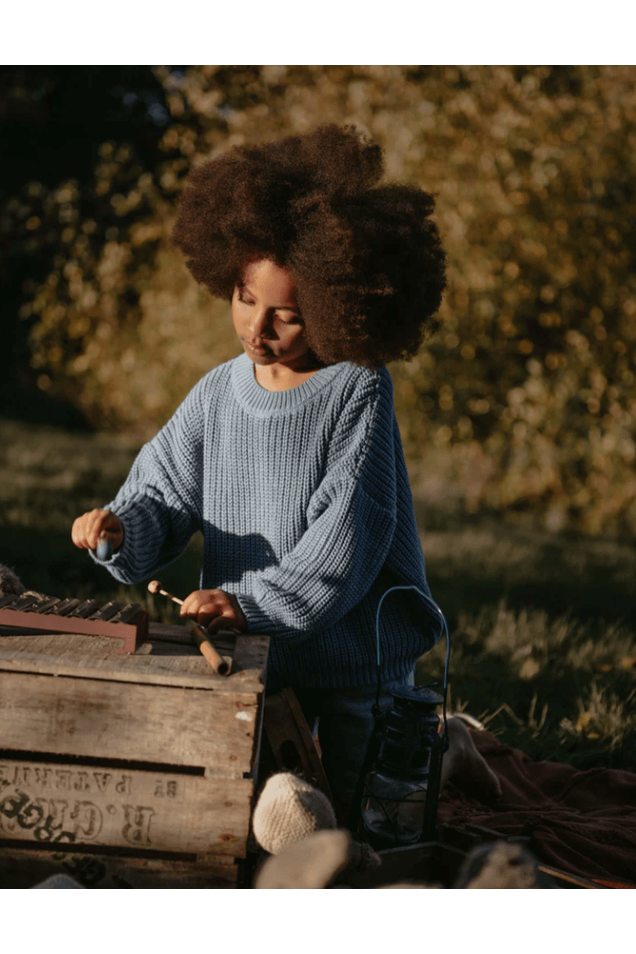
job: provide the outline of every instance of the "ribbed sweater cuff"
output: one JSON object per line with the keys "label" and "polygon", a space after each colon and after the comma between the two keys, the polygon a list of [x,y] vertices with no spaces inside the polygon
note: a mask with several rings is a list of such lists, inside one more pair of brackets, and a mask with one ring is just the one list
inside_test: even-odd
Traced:
{"label": "ribbed sweater cuff", "polygon": [[[124,540],[120,547],[114,552],[110,559],[105,560],[101,560],[97,558],[93,550],[88,550],[88,555],[96,565],[101,566],[108,569],[117,580],[121,582],[129,582],[128,578],[129,574],[128,571],[132,554],[130,551],[130,536],[127,530],[126,524],[122,517],[121,509],[118,508],[116,515],[120,520],[124,529]],[[112,503],[105,505],[103,509],[107,509],[115,513],[112,509]]]}
{"label": "ribbed sweater cuff", "polygon": [[109,569],[109,571],[121,565],[121,558],[123,545],[116,551],[115,551],[110,559],[105,560],[101,560],[97,558],[94,550],[88,550],[88,555],[96,565],[105,567]]}
{"label": "ribbed sweater cuff", "polygon": [[150,515],[139,501],[118,503],[115,508],[112,503],[105,508],[112,510],[121,521],[124,531],[124,540],[119,550],[107,561],[98,561],[91,552],[91,556],[96,563],[107,568],[118,581],[129,584],[138,582],[153,574],[156,561],[156,553],[140,565],[140,554],[148,554],[149,544],[159,529],[157,520]]}
{"label": "ribbed sweater cuff", "polygon": [[247,623],[248,632],[259,633],[272,636],[277,639],[281,639],[288,643],[300,642],[306,639],[311,634],[300,631],[285,630],[281,625],[280,620],[274,620],[260,608],[252,596],[245,594],[235,594],[241,608],[245,616]]}

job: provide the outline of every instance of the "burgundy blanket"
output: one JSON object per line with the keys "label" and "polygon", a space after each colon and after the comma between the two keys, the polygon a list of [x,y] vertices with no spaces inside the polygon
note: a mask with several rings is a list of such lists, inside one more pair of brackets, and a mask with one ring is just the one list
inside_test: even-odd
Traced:
{"label": "burgundy blanket", "polygon": [[503,795],[499,801],[479,801],[479,793],[462,789],[450,782],[440,797],[438,822],[456,825],[477,824],[507,835],[531,835],[529,846],[543,863],[591,879],[618,882],[630,887],[636,886],[636,774],[622,770],[598,769],[580,771],[570,765],[552,762],[533,762],[521,751],[502,744],[488,732],[471,732],[475,744],[501,782]]}

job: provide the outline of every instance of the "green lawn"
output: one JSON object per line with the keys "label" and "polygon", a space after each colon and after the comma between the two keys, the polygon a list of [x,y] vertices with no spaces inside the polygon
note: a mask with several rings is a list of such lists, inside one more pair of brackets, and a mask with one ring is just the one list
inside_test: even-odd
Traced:
{"label": "green lawn", "polygon": [[[504,742],[524,749],[534,759],[558,759],[584,768],[608,765],[636,770],[636,551],[628,544],[607,539],[555,535],[521,528],[493,515],[462,518],[418,502],[418,515],[431,590],[448,618],[452,644],[448,709],[462,709],[481,719]],[[0,562],[14,568],[26,586],[51,595],[139,601],[158,619],[176,619],[176,608],[161,598],[151,597],[142,585],[124,588],[71,544],[70,530],[74,517],[111,499],[129,469],[137,448],[131,441],[100,434],[85,434],[0,420]],[[160,573],[168,590],[183,596],[197,587],[201,542],[197,536],[179,561]],[[418,666],[419,682],[441,680],[445,648],[441,643]]]}

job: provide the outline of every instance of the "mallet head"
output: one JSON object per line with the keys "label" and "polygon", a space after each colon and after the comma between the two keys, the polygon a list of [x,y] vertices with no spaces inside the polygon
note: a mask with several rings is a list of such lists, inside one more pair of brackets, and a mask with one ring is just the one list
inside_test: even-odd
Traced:
{"label": "mallet head", "polygon": [[95,552],[96,558],[101,561],[109,560],[113,554],[113,546],[111,541],[105,537],[101,537]]}

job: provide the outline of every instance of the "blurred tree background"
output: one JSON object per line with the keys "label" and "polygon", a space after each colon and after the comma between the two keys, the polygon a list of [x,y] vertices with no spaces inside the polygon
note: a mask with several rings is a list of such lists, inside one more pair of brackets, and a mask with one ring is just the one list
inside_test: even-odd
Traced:
{"label": "blurred tree background", "polygon": [[11,359],[0,377],[1,416],[148,437],[165,421],[195,381],[214,365],[239,353],[226,306],[197,287],[169,240],[178,196],[190,164],[239,144],[305,132],[324,122],[353,123],[385,148],[387,177],[415,183],[437,195],[436,217],[449,258],[449,285],[442,310],[444,326],[412,362],[392,367],[398,412],[415,493],[429,514],[497,512],[512,520],[554,530],[574,530],[633,539],[636,534],[636,74],[635,67],[472,67],[378,66],[28,67],[0,71],[1,154],[0,270],[2,326]]}

